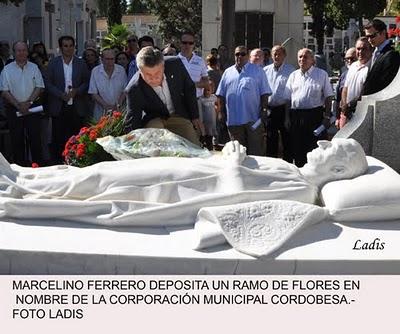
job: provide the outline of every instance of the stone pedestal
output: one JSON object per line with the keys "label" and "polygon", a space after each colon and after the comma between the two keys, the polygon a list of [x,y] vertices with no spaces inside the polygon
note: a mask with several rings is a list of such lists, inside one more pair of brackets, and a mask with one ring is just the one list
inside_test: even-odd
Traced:
{"label": "stone pedestal", "polygon": [[372,156],[384,162],[400,173],[400,74],[400,69],[392,83],[383,90],[374,94],[362,97],[362,100],[357,104],[357,108],[354,116],[348,124],[335,135],[335,138],[354,138],[362,145],[367,155]]}

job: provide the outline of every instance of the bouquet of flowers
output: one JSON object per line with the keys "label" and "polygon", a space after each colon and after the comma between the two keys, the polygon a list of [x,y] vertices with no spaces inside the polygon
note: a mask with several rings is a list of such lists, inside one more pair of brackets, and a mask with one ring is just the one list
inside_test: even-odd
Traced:
{"label": "bouquet of flowers", "polygon": [[147,128],[143,128],[134,130],[127,134],[117,137],[109,136],[97,139],[97,143],[103,146],[104,150],[111,154],[116,160],[122,160],[150,157],[194,157],[207,158],[212,155],[207,149],[203,149],[184,138],[165,129]]}
{"label": "bouquet of flowers", "polygon": [[103,161],[116,160],[108,153],[96,142],[97,138],[108,136],[120,136],[123,132],[123,117],[121,112],[114,111],[110,114],[101,117],[97,124],[95,124],[89,127],[84,127],[80,130],[79,134],[71,137],[66,143],[63,155],[66,164],[80,167],[84,167]]}

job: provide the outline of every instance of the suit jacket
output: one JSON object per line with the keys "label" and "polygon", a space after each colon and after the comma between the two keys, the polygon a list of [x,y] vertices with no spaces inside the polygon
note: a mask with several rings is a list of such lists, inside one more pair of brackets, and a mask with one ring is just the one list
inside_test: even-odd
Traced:
{"label": "suit jacket", "polygon": [[[146,83],[141,76],[139,71],[133,77],[126,88],[127,96],[127,112],[125,120],[125,131],[128,132],[131,130],[143,127],[149,120],[159,117],[165,119],[169,118],[169,111],[153,89],[153,88]],[[164,72],[176,114],[191,120],[199,117],[195,86],[181,60],[177,57],[165,57],[165,67]]]}
{"label": "suit jacket", "polygon": [[397,74],[400,64],[400,54],[392,48],[391,42],[382,49],[380,56],[378,56],[369,72],[364,85],[363,91],[363,95],[369,95],[377,92],[383,89],[389,85]]}
{"label": "suit jacket", "polygon": [[[44,80],[46,89],[48,92],[48,107],[51,116],[58,116],[61,112],[64,102],[61,97],[65,90],[65,82],[62,56],[58,56],[49,62]],[[75,56],[74,55],[72,69],[72,87],[77,89],[77,93],[74,99],[74,105],[77,111],[80,116],[90,116],[91,111],[89,109],[86,98],[88,90],[90,75],[86,63],[81,59]]]}

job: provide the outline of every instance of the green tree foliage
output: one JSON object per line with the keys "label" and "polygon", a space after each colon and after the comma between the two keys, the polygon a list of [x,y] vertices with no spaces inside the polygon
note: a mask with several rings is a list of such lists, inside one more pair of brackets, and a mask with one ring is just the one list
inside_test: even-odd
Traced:
{"label": "green tree foliage", "polygon": [[141,0],[131,0],[128,6],[127,13],[128,14],[137,14],[150,13],[150,11],[145,2]]}
{"label": "green tree foliage", "polygon": [[0,4],[6,4],[4,5],[12,4],[18,7],[20,3],[21,3],[25,0],[0,0]]}
{"label": "green tree foliage", "polygon": [[180,36],[183,31],[192,31],[193,33],[200,34],[202,21],[201,6],[201,0],[165,0],[161,1],[157,0],[143,0],[149,10],[158,17],[160,25],[159,31],[165,40],[171,40]]}
{"label": "green tree foliage", "polygon": [[107,22],[109,30],[110,31],[112,26],[116,25],[120,25],[122,22],[122,16],[125,12],[127,7],[127,3],[126,0],[107,0],[108,2],[107,15]]}
{"label": "green tree foliage", "polygon": [[373,1],[367,0],[354,0],[350,1],[346,0],[329,0],[327,6],[327,16],[331,18],[334,21],[335,25],[338,29],[347,29],[349,18],[354,18],[359,24],[359,29],[361,34],[363,27],[363,18],[371,20],[385,9],[387,4],[387,0],[377,0]]}
{"label": "green tree foliage", "polygon": [[102,44],[102,49],[110,48],[114,49],[115,48],[122,50],[126,47],[127,41],[128,36],[131,34],[126,25],[122,24],[116,24],[118,25],[113,25],[110,32],[104,37]]}
{"label": "green tree foliage", "polygon": [[111,9],[113,16],[115,11],[118,16],[121,12],[121,16],[127,12],[128,4],[127,5],[127,0],[97,0],[98,14],[99,17],[108,17]]}
{"label": "green tree foliage", "polygon": [[311,15],[313,19],[313,28],[311,32],[316,39],[318,52],[323,52],[324,34],[331,34],[334,28],[340,29],[344,30],[348,28],[349,19],[353,18],[357,20],[359,24],[360,34],[362,31],[362,18],[372,19],[384,10],[386,6],[386,0],[374,0],[376,1],[364,0],[305,0],[304,2],[307,10]]}
{"label": "green tree foliage", "polygon": [[325,15],[326,10],[327,0],[305,0],[304,2],[307,9],[312,17],[313,21],[311,35],[315,37],[317,41],[317,52],[322,54],[324,45],[324,38],[326,26],[327,21]]}

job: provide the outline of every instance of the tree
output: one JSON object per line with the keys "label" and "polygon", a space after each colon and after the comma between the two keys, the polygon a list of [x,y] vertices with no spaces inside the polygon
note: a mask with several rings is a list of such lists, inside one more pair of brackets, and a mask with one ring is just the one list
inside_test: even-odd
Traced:
{"label": "tree", "polygon": [[[127,12],[128,5],[126,0],[115,0],[117,1],[111,0],[97,0],[96,3],[97,1],[98,12],[99,12],[98,16],[103,17],[108,17],[110,12],[110,10],[115,11],[114,7],[115,9],[116,7],[117,13],[121,13],[121,16]],[[110,9],[110,7],[111,6],[114,8]]]}
{"label": "tree", "polygon": [[201,35],[202,14],[201,11],[201,0],[165,0],[161,1],[157,0],[143,0],[149,11],[158,17],[160,25],[158,29],[165,40],[171,40],[179,37],[185,31],[190,31],[198,35]]}
{"label": "tree", "polygon": [[327,22],[325,17],[326,7],[328,0],[306,0],[304,1],[306,8],[310,13],[312,17],[313,22],[311,31],[311,35],[315,37],[317,42],[317,53],[323,53],[324,43],[324,38],[326,26],[326,22]]}
{"label": "tree", "polygon": [[311,33],[317,40],[317,47],[318,53],[322,53],[324,44],[324,35],[332,33],[334,28],[345,30],[348,28],[350,18],[355,18],[358,22],[360,34],[363,32],[363,18],[372,19],[386,8],[387,0],[377,0],[373,1],[367,0],[305,0],[304,2],[312,17],[313,21],[313,25]]}
{"label": "tree", "polygon": [[346,0],[329,0],[327,6],[327,16],[334,21],[335,25],[338,29],[346,29],[350,18],[353,18],[357,20],[359,27],[360,35],[363,31],[363,19],[371,20],[385,9],[387,4],[387,0],[377,0],[373,1],[367,0],[354,0],[350,1]]}
{"label": "tree", "polygon": [[126,0],[107,0],[108,1],[107,16],[107,22],[109,31],[111,31],[111,27],[112,27],[117,24],[121,24],[122,22],[122,16],[125,12],[127,7],[127,3]]}
{"label": "tree", "polygon": [[141,0],[131,0],[131,1],[128,6],[127,10],[127,14],[136,14],[141,13],[139,14],[146,13],[150,13],[150,11],[145,2]]}
{"label": "tree", "polygon": [[9,3],[14,5],[18,7],[20,3],[21,3],[25,0],[0,0],[0,4],[3,4],[8,5]]}

